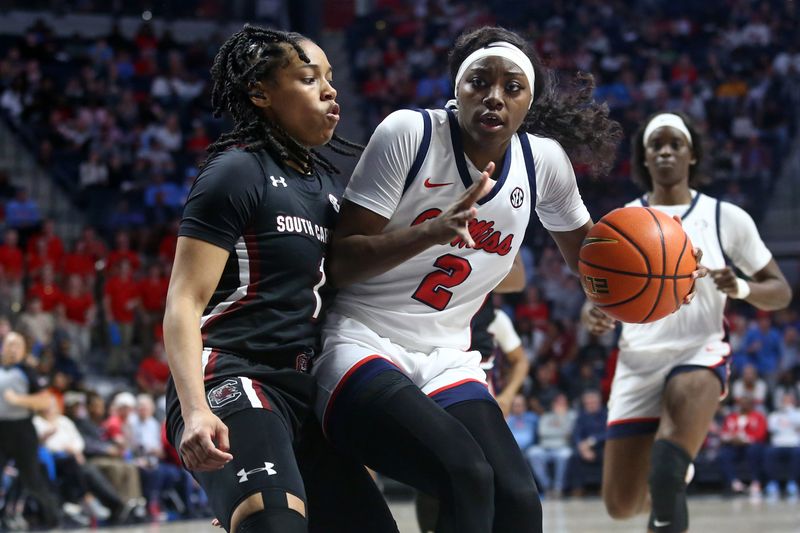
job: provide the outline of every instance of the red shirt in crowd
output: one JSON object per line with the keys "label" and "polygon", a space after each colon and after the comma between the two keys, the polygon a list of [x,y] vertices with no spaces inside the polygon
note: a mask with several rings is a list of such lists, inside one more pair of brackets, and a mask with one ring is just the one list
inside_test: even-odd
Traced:
{"label": "red shirt in crowd", "polygon": [[109,301],[111,317],[114,322],[127,323],[133,322],[134,318],[134,310],[135,302],[140,297],[139,285],[132,277],[124,278],[117,276],[112,276],[107,280],[104,292]]}
{"label": "red shirt in crowd", "polygon": [[38,254],[35,251],[26,255],[26,259],[27,273],[31,279],[38,279],[44,266],[48,264],[52,266],[54,271],[57,270],[57,263],[54,263],[49,257]]}
{"label": "red shirt in crowd", "polygon": [[139,254],[131,250],[114,250],[109,253],[106,267],[107,271],[113,271],[117,264],[123,260],[127,260],[130,264],[132,272],[138,271],[141,265]]}
{"label": "red shirt in crowd", "polygon": [[91,255],[77,252],[73,252],[64,255],[62,262],[62,271],[65,276],[76,274],[82,277],[88,277],[94,274],[94,261]]}
{"label": "red shirt in crowd", "polygon": [[747,413],[738,412],[734,412],[727,415],[724,421],[721,433],[723,441],[729,441],[734,438],[738,438],[746,442],[755,443],[766,442],[767,434],[767,422],[764,414],[757,410],[752,410]]}
{"label": "red shirt in crowd", "polygon": [[165,387],[168,380],[170,372],[167,362],[161,360],[151,355],[143,359],[139,366],[137,374],[137,382],[141,383],[142,381],[151,387],[158,386]]}
{"label": "red shirt in crowd", "polygon": [[62,302],[66,319],[76,324],[85,325],[88,323],[89,312],[94,305],[94,297],[89,293],[83,293],[78,295],[64,294]]}
{"label": "red shirt in crowd", "polygon": [[64,295],[60,288],[56,285],[52,283],[36,282],[29,289],[27,294],[28,298],[37,297],[41,300],[42,306],[42,310],[48,312],[52,311],[62,302]]}
{"label": "red shirt in crowd", "polygon": [[159,277],[155,279],[148,277],[141,281],[139,287],[142,305],[143,309],[149,312],[158,312],[164,310],[169,280],[164,277]]}
{"label": "red shirt in crowd", "polygon": [[18,247],[6,245],[0,245],[0,262],[7,277],[15,281],[22,280],[23,264],[24,264],[22,251]]}
{"label": "red shirt in crowd", "polygon": [[54,235],[47,237],[40,235],[36,235],[29,240],[26,247],[27,254],[34,254],[37,248],[38,240],[45,239],[46,243],[45,248],[47,257],[53,265],[59,263],[64,253],[64,247],[60,238]]}

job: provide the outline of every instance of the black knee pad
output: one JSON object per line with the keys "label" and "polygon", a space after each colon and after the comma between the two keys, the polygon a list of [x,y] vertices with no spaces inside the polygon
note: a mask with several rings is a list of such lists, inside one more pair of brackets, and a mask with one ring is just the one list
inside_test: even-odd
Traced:
{"label": "black knee pad", "polygon": [[265,508],[246,517],[240,522],[235,533],[307,533],[307,523],[305,517],[293,510],[288,508]]}
{"label": "black knee pad", "polygon": [[676,533],[686,531],[688,527],[688,511],[686,497],[686,474],[692,459],[683,448],[667,440],[661,439],[655,441],[652,449],[649,485],[652,501],[652,509],[649,522],[649,528],[653,531],[659,533]]}

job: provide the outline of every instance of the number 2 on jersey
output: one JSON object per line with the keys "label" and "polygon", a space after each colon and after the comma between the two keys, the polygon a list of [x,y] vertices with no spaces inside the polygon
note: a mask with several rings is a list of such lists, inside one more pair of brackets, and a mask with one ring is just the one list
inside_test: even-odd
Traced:
{"label": "number 2 on jersey", "polygon": [[436,259],[433,266],[440,269],[428,274],[422,281],[412,296],[412,298],[439,311],[445,310],[453,295],[449,289],[459,285],[465,281],[472,271],[469,261],[461,257],[450,254],[446,254]]}

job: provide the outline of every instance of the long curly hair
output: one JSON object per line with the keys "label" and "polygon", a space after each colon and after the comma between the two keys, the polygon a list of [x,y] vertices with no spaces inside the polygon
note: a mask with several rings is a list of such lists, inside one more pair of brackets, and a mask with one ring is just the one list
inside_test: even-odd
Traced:
{"label": "long curly hair", "polygon": [[[649,116],[639,127],[631,138],[631,177],[633,182],[648,193],[653,190],[652,178],[645,164],[644,131],[652,119],[664,111],[659,111]],[[689,167],[689,186],[695,188],[707,184],[710,180],[705,172],[703,139],[701,134],[694,126],[690,118],[682,112],[670,111],[670,113],[680,116],[692,136],[692,151],[697,163]]]}
{"label": "long curly hair", "polygon": [[594,79],[590,73],[580,73],[575,77],[573,91],[558,91],[555,73],[544,67],[536,51],[523,37],[502,27],[483,27],[459,36],[449,57],[450,78],[453,85],[460,65],[471,53],[493,42],[500,41],[508,42],[521,49],[531,60],[535,74],[533,93],[534,101],[520,128],[521,131],[558,140],[573,161],[587,164],[594,175],[606,175],[613,167],[619,142],[622,138],[622,129],[619,123],[610,118],[608,105],[595,102],[592,98]]}
{"label": "long curly hair", "polygon": [[[239,31],[228,38],[216,54],[211,71],[212,80],[211,103],[214,116],[218,117],[227,111],[234,121],[234,127],[230,132],[224,133],[213,143],[208,146],[209,158],[235,145],[252,152],[265,150],[278,160],[292,160],[308,173],[317,166],[329,173],[339,173],[338,168],[316,151],[300,144],[294,139],[278,124],[268,119],[259,108],[252,103],[250,97],[259,82],[272,82],[277,71],[289,65],[292,48],[305,63],[311,62],[299,43],[310,40],[298,33],[269,29],[247,24]],[[337,153],[350,156],[358,155],[350,149],[362,150],[362,146],[342,138],[335,134],[326,146]]]}

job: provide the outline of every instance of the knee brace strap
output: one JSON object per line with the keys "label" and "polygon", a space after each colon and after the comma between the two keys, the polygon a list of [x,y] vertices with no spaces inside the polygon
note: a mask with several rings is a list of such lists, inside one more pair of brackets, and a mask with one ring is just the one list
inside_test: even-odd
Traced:
{"label": "knee brace strap", "polygon": [[652,509],[649,522],[649,527],[652,531],[660,533],[678,533],[688,530],[688,511],[686,499],[686,475],[692,459],[683,448],[667,440],[660,439],[655,441],[652,450],[649,484],[652,501]]}

